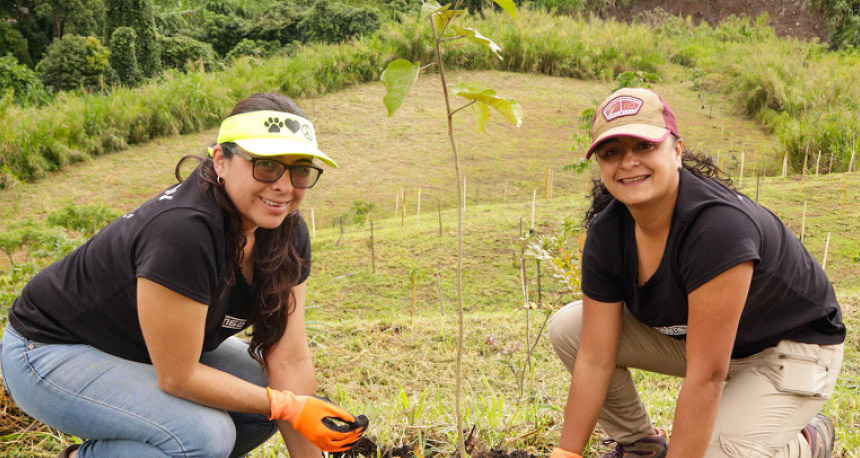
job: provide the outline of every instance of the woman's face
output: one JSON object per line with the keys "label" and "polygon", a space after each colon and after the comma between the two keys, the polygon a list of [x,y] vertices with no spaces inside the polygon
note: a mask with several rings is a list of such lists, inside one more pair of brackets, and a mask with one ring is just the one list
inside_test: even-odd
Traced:
{"label": "woman's face", "polygon": [[[278,227],[289,214],[297,210],[307,190],[293,186],[290,177],[290,170],[286,170],[278,180],[270,183],[258,181],[254,178],[252,162],[244,158],[239,154],[234,154],[228,159],[224,154],[220,144],[213,149],[213,160],[216,172],[223,180],[223,185],[227,194],[242,216],[245,232],[252,232],[259,227],[270,229]],[[312,165],[311,157],[291,156],[282,156],[269,157],[265,159],[273,159],[288,165]],[[248,156],[256,157],[252,154],[245,152]]]}
{"label": "woman's face", "polygon": [[681,165],[682,141],[671,135],[661,143],[655,143],[629,136],[622,136],[610,139],[599,145],[595,152],[600,169],[602,179],[610,194],[631,209],[641,208],[645,209],[656,204],[674,202],[677,193],[679,176],[678,169]]}

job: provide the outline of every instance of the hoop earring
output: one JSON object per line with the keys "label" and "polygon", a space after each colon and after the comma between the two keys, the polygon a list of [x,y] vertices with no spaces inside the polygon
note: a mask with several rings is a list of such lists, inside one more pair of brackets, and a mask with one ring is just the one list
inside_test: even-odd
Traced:
{"label": "hoop earring", "polygon": [[224,185],[224,181],[222,177],[219,175],[216,176],[216,181],[219,186],[223,186]]}

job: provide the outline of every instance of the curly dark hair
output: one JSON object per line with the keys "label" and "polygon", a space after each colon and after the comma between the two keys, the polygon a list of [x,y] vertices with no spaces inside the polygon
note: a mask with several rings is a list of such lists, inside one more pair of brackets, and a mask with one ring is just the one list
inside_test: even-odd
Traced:
{"label": "curly dark hair", "polygon": [[[296,304],[293,288],[298,285],[303,267],[309,265],[309,260],[301,258],[291,241],[301,217],[297,211],[288,216],[279,227],[272,229],[257,228],[255,235],[255,244],[251,253],[254,269],[254,280],[258,293],[250,307],[249,321],[253,328],[248,352],[261,366],[266,367],[266,357],[284,334],[290,314],[295,310]],[[187,160],[199,160],[197,168],[202,180],[201,187],[203,192],[211,192],[224,215],[224,227],[226,242],[227,262],[226,277],[220,285],[217,300],[236,282],[236,273],[243,260],[244,250],[247,240],[243,229],[242,216],[219,182],[212,158],[190,155],[182,158],[176,165],[175,174],[178,180],[183,181],[179,170]],[[306,118],[304,111],[288,98],[277,93],[258,93],[239,101],[229,115],[265,110],[283,111]],[[234,155],[237,147],[234,143],[221,143],[223,153],[228,159]]]}
{"label": "curly dark hair", "polygon": [[[734,189],[732,181],[729,175],[718,167],[713,161],[711,157],[702,152],[694,152],[684,147],[682,154],[682,165],[684,169],[696,175],[714,180]],[[607,207],[614,199],[600,179],[592,179],[593,186],[590,192],[591,204],[583,220],[583,226],[588,229],[594,217]]]}

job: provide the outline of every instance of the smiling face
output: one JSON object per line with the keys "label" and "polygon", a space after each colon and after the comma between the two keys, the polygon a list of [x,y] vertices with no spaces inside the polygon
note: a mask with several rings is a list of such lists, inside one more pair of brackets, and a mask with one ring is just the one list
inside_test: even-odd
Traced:
{"label": "smiling face", "polygon": [[[291,183],[289,170],[285,170],[282,176],[276,181],[269,183],[258,181],[253,176],[252,163],[237,154],[227,157],[221,145],[217,145],[213,150],[213,160],[216,173],[223,179],[225,191],[242,216],[244,230],[250,233],[259,227],[270,229],[278,227],[289,214],[297,210],[305,194],[307,189],[294,187]],[[270,158],[288,165],[312,165],[312,161],[309,157],[295,156],[278,156]]]}
{"label": "smiling face", "polygon": [[597,146],[594,151],[599,165],[602,179],[609,193],[632,211],[643,210],[656,206],[669,205],[673,206],[677,195],[679,176],[678,169],[681,165],[682,141],[670,135],[667,139],[659,143],[651,142],[630,136],[621,136],[609,139]]}

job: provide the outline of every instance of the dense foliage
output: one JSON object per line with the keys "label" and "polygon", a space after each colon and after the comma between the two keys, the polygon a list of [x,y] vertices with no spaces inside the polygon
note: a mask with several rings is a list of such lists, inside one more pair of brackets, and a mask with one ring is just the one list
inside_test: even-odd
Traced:
{"label": "dense foliage", "polygon": [[48,49],[47,54],[36,67],[44,84],[56,90],[72,90],[76,89],[101,90],[113,81],[113,72],[109,63],[109,50],[103,46],[99,40],[92,36],[86,37],[75,35],[67,35],[54,41]]}
{"label": "dense foliage", "polygon": [[150,0],[106,0],[104,19],[104,34],[105,40],[111,40],[115,29],[123,26],[132,28],[137,34],[135,41],[136,57],[141,73],[144,77],[152,77],[160,71],[161,66],[156,35],[154,15]]}
{"label": "dense foliage", "polygon": [[330,2],[326,0],[317,0],[298,25],[302,37],[307,41],[330,43],[339,42],[363,34],[374,31],[379,28],[379,21],[378,16],[375,12],[363,9],[351,7],[339,2]]}
{"label": "dense foliage", "polygon": [[112,67],[116,72],[120,82],[127,85],[132,86],[136,85],[141,77],[136,55],[136,40],[137,36],[136,32],[133,28],[123,26],[115,29],[112,34],[110,42],[110,63]]}
{"label": "dense foliage", "polygon": [[8,23],[4,21],[0,20],[0,49],[3,54],[11,54],[18,62],[32,67],[32,63],[28,51],[28,45],[22,34]]}
{"label": "dense foliage", "polygon": [[23,105],[28,105],[42,103],[46,101],[48,96],[41,81],[36,73],[25,65],[19,64],[13,55],[7,55],[5,56],[0,56],[0,99],[7,97]]}
{"label": "dense foliage", "polygon": [[197,69],[201,68],[210,71],[216,69],[216,57],[215,52],[211,44],[199,41],[189,37],[180,35],[175,37],[158,36],[158,41],[161,51],[161,58],[164,68],[172,68],[184,71],[191,69]]}
{"label": "dense foliage", "polygon": [[809,5],[813,8],[823,11],[828,20],[828,24],[829,40],[832,48],[860,48],[860,0],[809,0]]}

